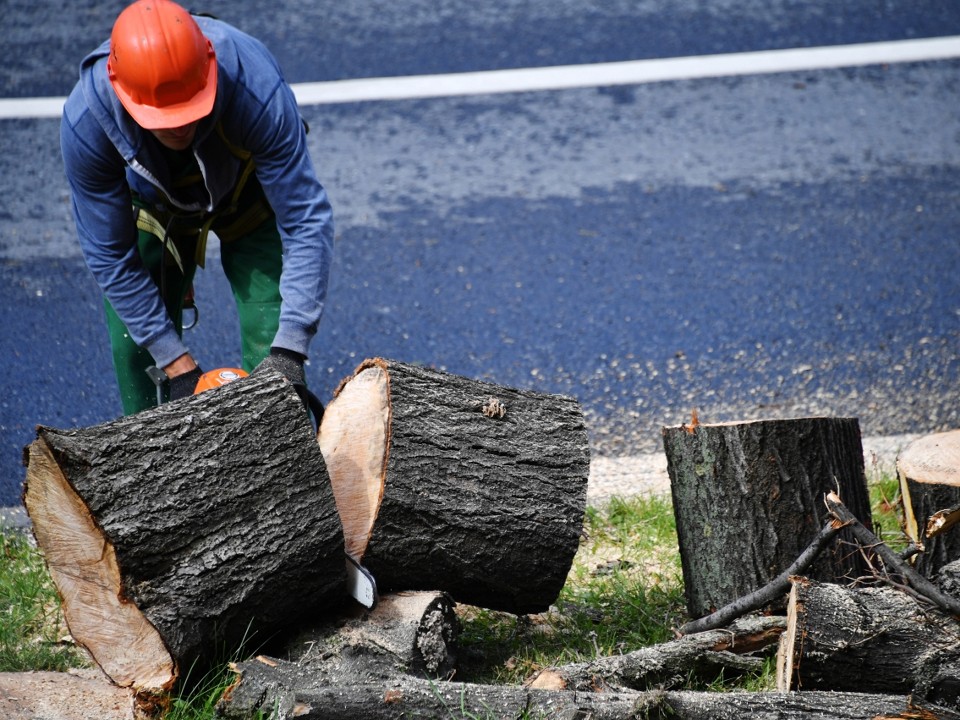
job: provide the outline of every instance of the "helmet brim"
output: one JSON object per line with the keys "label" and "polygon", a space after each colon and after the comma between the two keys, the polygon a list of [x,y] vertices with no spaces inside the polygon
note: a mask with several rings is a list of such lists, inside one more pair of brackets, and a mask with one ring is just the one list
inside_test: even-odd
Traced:
{"label": "helmet brim", "polygon": [[147,130],[154,130],[179,128],[197,121],[210,114],[215,102],[217,86],[217,63],[214,55],[208,65],[206,82],[203,88],[187,101],[162,107],[157,107],[136,102],[123,88],[119,83],[111,78],[111,84],[124,107],[138,125]]}

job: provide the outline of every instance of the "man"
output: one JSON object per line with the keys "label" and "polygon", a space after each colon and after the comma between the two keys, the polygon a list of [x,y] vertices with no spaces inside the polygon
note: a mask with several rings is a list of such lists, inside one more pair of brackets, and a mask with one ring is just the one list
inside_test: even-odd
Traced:
{"label": "man", "polygon": [[124,413],[130,414],[157,404],[157,387],[146,371],[151,365],[163,370],[169,400],[192,395],[202,371],[181,338],[183,310],[197,264],[203,265],[207,233],[212,230],[220,237],[222,264],[234,295],[240,321],[244,370],[278,369],[302,392],[306,389],[303,365],[323,310],[332,255],[333,231],[331,207],[307,153],[305,129],[294,97],[272,55],[260,42],[219,20],[193,16],[171,0],[138,0],[118,15],[110,39],[81,62],[79,81],[64,106],[60,140],[80,244],[87,264],[104,293],[108,327]]}

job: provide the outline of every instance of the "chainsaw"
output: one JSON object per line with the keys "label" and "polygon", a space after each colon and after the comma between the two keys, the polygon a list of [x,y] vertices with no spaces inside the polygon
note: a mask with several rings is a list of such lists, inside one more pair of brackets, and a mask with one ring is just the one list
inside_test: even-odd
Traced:
{"label": "chainsaw", "polygon": [[[347,592],[365,608],[371,609],[375,606],[379,598],[376,582],[372,574],[348,553],[345,557],[346,563]],[[247,372],[240,368],[222,367],[203,373],[198,381],[193,394],[196,395],[208,390],[217,388],[235,380],[248,376]],[[317,432],[324,413],[323,403],[307,389],[306,394],[308,407],[313,417]],[[148,368],[148,374],[158,386],[158,404],[162,403],[161,384],[166,378],[165,374],[157,367]]]}

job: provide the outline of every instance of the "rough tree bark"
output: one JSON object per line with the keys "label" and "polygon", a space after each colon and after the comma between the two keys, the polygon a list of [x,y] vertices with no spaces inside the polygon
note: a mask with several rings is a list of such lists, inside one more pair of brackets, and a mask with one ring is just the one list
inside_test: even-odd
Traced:
{"label": "rough tree bark", "polygon": [[558,597],[578,546],[586,500],[589,454],[583,414],[575,399],[507,388],[390,360],[367,359],[338,389],[326,409],[319,435],[343,523],[347,551],[371,571],[381,590],[444,590],[460,602],[522,614],[543,611]]}
{"label": "rough tree bark", "polygon": [[[573,720],[579,718],[594,720],[742,720],[804,720],[813,717],[823,720],[864,720],[933,717],[907,713],[914,709],[909,697],[884,694],[816,692],[770,693],[731,692],[717,693],[682,691],[612,692],[600,693],[536,689],[513,686],[484,685],[399,676],[386,680],[363,683],[302,687],[274,717],[304,720],[394,720],[417,718],[479,717],[508,718],[531,717],[546,720]],[[243,683],[256,673],[260,685],[268,686],[284,670],[279,666],[261,663],[247,663],[238,669]],[[255,715],[229,715],[231,720],[253,720]]]}
{"label": "rough tree bark", "polygon": [[737,621],[727,628],[698,633],[620,655],[598,658],[593,661],[543,669],[527,681],[527,687],[542,689],[598,691],[619,690],[642,690],[654,687],[667,689],[681,685],[693,675],[705,682],[711,682],[722,675],[728,679],[748,670],[756,670],[763,660],[754,654],[776,644],[786,625],[784,617],[747,617]]}
{"label": "rough tree bark", "polygon": [[282,660],[263,656],[231,666],[238,678],[224,694],[218,706],[218,717],[241,720],[257,717],[258,712],[274,711],[274,719],[297,716],[304,708],[299,696],[324,687],[336,687],[385,681],[400,674],[422,678],[452,675],[455,664],[455,650],[459,627],[452,600],[442,592],[406,592],[385,595],[372,611],[357,610],[354,617],[335,619],[304,630],[285,647]]}
{"label": "rough tree bark", "polygon": [[213,652],[229,652],[247,638],[260,643],[276,630],[301,622],[345,597],[343,536],[326,470],[310,423],[292,386],[278,374],[261,374],[180,401],[93,427],[65,430],[42,427],[26,452],[27,474],[24,499],[36,537],[63,602],[63,609],[71,634],[115,683],[146,695],[165,692],[188,669],[197,677]]}
{"label": "rough tree bark", "polygon": [[960,621],[926,604],[922,604],[902,590],[889,587],[849,588],[795,577],[788,604],[788,628],[782,637],[778,657],[777,687],[779,691],[813,689],[911,694],[946,707],[960,708]]}
{"label": "rough tree bark", "polygon": [[[836,489],[856,516],[869,526],[871,518],[858,421],[854,418],[807,418],[799,419],[683,426],[663,429],[683,571],[688,612],[696,619],[767,584],[790,565],[818,534],[828,515],[822,497]],[[845,529],[810,568],[811,576],[825,580],[855,577],[867,571],[861,556],[845,545]]]}
{"label": "rough tree bark", "polygon": [[943,565],[960,558],[960,530],[953,527],[960,516],[960,447],[960,429],[921,437],[906,447],[897,460],[906,532],[912,541],[923,546],[925,551],[916,556],[914,567],[926,577],[932,578]]}

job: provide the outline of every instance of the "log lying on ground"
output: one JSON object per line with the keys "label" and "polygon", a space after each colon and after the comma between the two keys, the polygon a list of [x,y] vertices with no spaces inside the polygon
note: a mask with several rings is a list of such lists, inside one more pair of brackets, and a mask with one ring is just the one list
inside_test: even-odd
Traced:
{"label": "log lying on ground", "polygon": [[[449,717],[514,718],[528,717],[549,720],[588,718],[592,720],[741,720],[804,720],[813,717],[823,720],[866,720],[925,717],[910,713],[913,707],[908,697],[884,694],[818,692],[786,693],[712,693],[685,691],[611,692],[600,693],[546,690],[511,686],[484,685],[399,676],[386,680],[349,684],[304,686],[288,697],[288,705],[281,706],[278,717],[295,717],[301,720],[396,720],[400,718],[445,718]],[[243,683],[256,673],[262,686],[267,686],[288,670],[286,660],[243,664],[237,668]],[[256,716],[228,714],[229,720],[251,720]],[[271,711],[273,707],[263,706],[263,711]]]}
{"label": "log lying on ground", "polygon": [[461,631],[453,600],[445,592],[409,591],[383,595],[373,610],[367,610],[356,605],[353,617],[340,617],[304,629],[286,644],[284,657],[310,669],[314,675],[321,674],[336,682],[363,675],[385,677],[399,672],[424,677],[446,676],[455,670],[457,640]]}
{"label": "log lying on ground", "polygon": [[556,599],[577,551],[585,507],[590,458],[582,410],[573,398],[512,389],[380,358],[362,362],[353,375],[341,384],[325,411],[319,437],[343,523],[347,551],[371,571],[381,590],[444,590],[460,602],[522,614],[544,611]]}
{"label": "log lying on ground", "polygon": [[739,620],[728,628],[694,634],[620,655],[598,658],[592,661],[544,669],[529,679],[526,686],[539,689],[597,691],[677,687],[695,676],[705,682],[711,682],[722,675],[728,679],[749,670],[755,670],[762,662],[762,658],[752,655],[777,643],[787,623],[783,617],[747,617]]}
{"label": "log lying on ground", "polygon": [[442,592],[405,592],[385,595],[372,611],[357,609],[353,617],[335,619],[306,629],[286,645],[283,660],[263,656],[231,666],[238,676],[219,702],[218,717],[244,720],[257,717],[257,712],[273,710],[277,717],[294,717],[301,704],[298,697],[324,687],[347,686],[388,680],[402,674],[412,677],[444,677],[453,673],[455,665],[455,650],[459,627],[452,600]]}
{"label": "log lying on ground", "polygon": [[916,599],[901,590],[889,587],[851,588],[794,578],[788,605],[788,628],[782,638],[778,655],[777,690],[803,689],[848,690],[912,694],[947,707],[960,708],[960,621]]}
{"label": "log lying on ground", "polygon": [[960,429],[918,438],[899,454],[897,461],[906,532],[912,541],[924,546],[924,552],[917,555],[914,567],[927,578],[933,577],[942,566],[960,557],[960,530],[953,527],[960,519]]}
{"label": "log lying on ground", "polygon": [[[830,417],[683,426],[663,429],[688,609],[692,618],[698,618],[767,584],[791,564],[814,539],[828,517],[823,495],[839,488],[839,495],[859,519],[870,527],[871,517],[858,420]],[[828,551],[821,553],[809,571],[812,577],[828,581],[857,577],[867,571],[861,554],[850,550],[846,531],[840,532]]]}
{"label": "log lying on ground", "polygon": [[93,427],[68,430],[41,427],[26,454],[27,476],[24,497],[35,535],[63,601],[63,611],[71,633],[115,684],[146,694],[167,691],[184,672],[202,675],[202,666],[216,652],[229,652],[247,639],[259,644],[279,629],[309,618],[346,597],[342,532],[324,463],[309,421],[292,386],[277,373],[253,376],[184,400]]}

